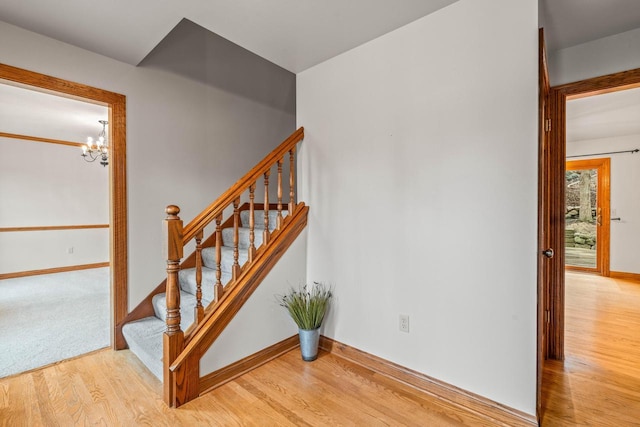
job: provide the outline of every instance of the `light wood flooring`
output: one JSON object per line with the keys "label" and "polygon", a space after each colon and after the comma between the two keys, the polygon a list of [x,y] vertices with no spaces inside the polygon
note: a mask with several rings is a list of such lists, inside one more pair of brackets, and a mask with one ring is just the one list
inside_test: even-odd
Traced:
{"label": "light wood flooring", "polygon": [[543,426],[640,426],[640,283],[626,281],[585,274],[566,272],[565,361],[546,361],[543,382]]}
{"label": "light wood flooring", "polygon": [[[0,379],[0,426],[64,426],[87,425],[118,426],[308,426],[350,425],[355,426],[401,425],[414,426],[490,426],[484,420],[332,354],[324,353],[313,363],[301,362],[298,350],[294,350],[176,410],[167,408],[161,400],[161,383],[128,351],[115,352],[104,350],[21,375]],[[567,273],[566,361],[562,362],[547,362],[544,373],[544,403],[542,426],[640,426],[640,284],[575,273]]]}
{"label": "light wood flooring", "polygon": [[407,386],[378,375],[367,369],[334,355],[322,352],[316,361],[308,363],[302,361],[297,349],[177,409],[170,409],[161,401],[161,385],[128,350],[117,352],[105,350],[28,373],[0,380],[0,426],[64,426],[87,425],[116,426],[356,426],[488,426],[486,421]]}

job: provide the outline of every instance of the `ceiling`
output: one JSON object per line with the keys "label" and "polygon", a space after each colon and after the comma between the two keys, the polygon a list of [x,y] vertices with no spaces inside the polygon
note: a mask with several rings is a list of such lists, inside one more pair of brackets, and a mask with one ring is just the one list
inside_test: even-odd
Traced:
{"label": "ceiling", "polygon": [[[97,4],[84,0],[67,0],[60,2],[45,0],[0,1],[0,20],[133,65],[138,65],[153,48],[184,18],[189,20],[231,41],[292,72],[297,73],[330,58],[456,2],[458,0],[402,0],[400,7],[398,0],[194,0],[111,0]],[[546,32],[549,51],[568,47],[640,27],[640,0],[539,0],[539,19]]]}
{"label": "ceiling", "polygon": [[567,102],[567,143],[586,140],[620,137],[632,135],[640,135],[640,88],[632,89],[571,100]]}
{"label": "ceiling", "polygon": [[113,0],[97,3],[84,0],[67,0],[63,2],[47,0],[0,1],[0,20],[133,65],[138,65],[151,50],[184,18],[205,28],[294,73],[301,71],[449,5],[458,0],[402,0],[400,8],[397,0],[181,0]]}
{"label": "ceiling", "polygon": [[539,0],[539,26],[545,28],[545,39],[548,50],[553,51],[573,46],[640,27],[640,1],[636,0]]}
{"label": "ceiling", "polygon": [[[458,0],[403,0],[399,8],[397,0],[180,0],[113,0],[99,4],[82,0],[67,0],[60,2],[45,0],[0,1],[0,20],[133,65],[138,65],[185,18],[292,72],[296,73],[449,5]],[[552,51],[640,27],[640,0],[539,0],[539,24],[544,27],[548,49]],[[640,91],[627,91],[572,101],[568,107],[568,117],[572,124],[569,128],[568,141],[612,135],[640,134]],[[32,104],[42,105],[53,116],[61,129],[71,127],[72,122],[82,121],[77,137],[67,136],[59,139],[83,140],[85,135],[99,131],[97,120],[106,114],[104,110],[97,113],[95,105],[82,103],[70,104],[68,99],[55,106],[50,98],[46,103],[36,98],[45,94],[27,96]],[[3,105],[16,94],[15,89],[0,84],[0,109],[5,122],[12,122],[15,128],[26,127],[26,121],[10,120]],[[74,109],[74,114],[65,116],[59,113],[65,107]],[[31,116],[43,117],[44,111]],[[4,132],[12,132],[1,123]]]}

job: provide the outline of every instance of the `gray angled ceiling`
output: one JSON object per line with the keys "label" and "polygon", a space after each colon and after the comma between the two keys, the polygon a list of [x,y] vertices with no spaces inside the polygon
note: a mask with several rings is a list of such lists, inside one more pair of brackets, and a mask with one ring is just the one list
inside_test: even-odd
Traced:
{"label": "gray angled ceiling", "polygon": [[458,0],[303,0],[121,0],[96,3],[83,0],[67,0],[63,2],[46,0],[0,1],[0,19],[4,21],[27,29],[136,66],[183,18],[187,19],[292,72],[296,73],[447,6]]}

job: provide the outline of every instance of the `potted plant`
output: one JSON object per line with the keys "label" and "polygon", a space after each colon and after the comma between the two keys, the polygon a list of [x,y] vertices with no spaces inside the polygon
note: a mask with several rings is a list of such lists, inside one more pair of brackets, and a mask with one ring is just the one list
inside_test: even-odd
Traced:
{"label": "potted plant", "polygon": [[297,288],[291,288],[288,293],[277,297],[280,305],[286,308],[299,329],[300,346],[303,361],[312,361],[317,359],[319,338],[319,330],[321,326],[332,296],[332,290],[322,283],[314,282],[312,286],[302,285]]}

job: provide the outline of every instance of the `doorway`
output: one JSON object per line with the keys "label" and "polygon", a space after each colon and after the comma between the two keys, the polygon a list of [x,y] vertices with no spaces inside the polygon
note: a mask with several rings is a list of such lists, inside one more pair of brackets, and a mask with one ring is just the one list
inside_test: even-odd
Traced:
{"label": "doorway", "polygon": [[610,225],[610,158],[597,158],[586,160],[570,160],[566,162],[565,181],[565,269],[581,271],[607,276],[609,271]]}
{"label": "doorway", "polygon": [[550,213],[555,219],[545,226],[544,230],[555,245],[553,249],[561,255],[562,263],[553,263],[549,265],[550,270],[549,275],[555,279],[548,281],[547,289],[543,290],[542,295],[548,295],[548,300],[542,300],[547,319],[546,321],[548,333],[545,338],[545,344],[549,350],[547,356],[551,359],[564,360],[564,319],[565,301],[564,260],[565,242],[564,229],[565,217],[564,213],[566,160],[565,156],[566,144],[566,112],[567,100],[620,91],[640,87],[640,69],[627,71],[567,84],[550,88],[549,99],[549,109],[546,116],[552,121],[549,131],[549,147],[552,147],[551,167],[547,168],[546,179],[549,183],[553,191],[549,198],[551,202],[547,208]]}
{"label": "doorway", "polygon": [[0,78],[5,82],[70,98],[79,99],[87,102],[106,106],[109,111],[110,136],[109,181],[109,226],[111,282],[111,344],[114,349],[124,349],[126,344],[120,330],[128,309],[127,225],[126,158],[126,99],[124,95],[100,89],[0,63]]}

